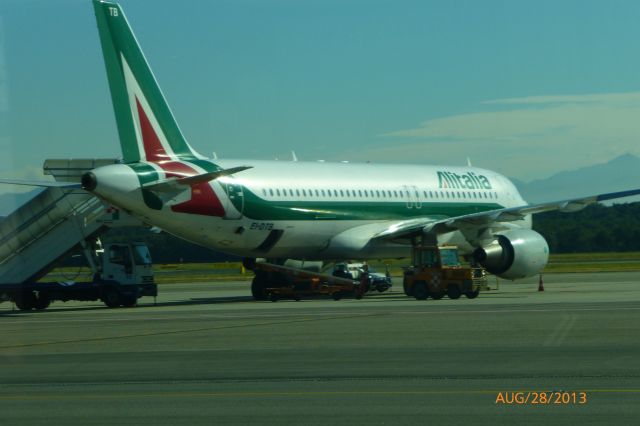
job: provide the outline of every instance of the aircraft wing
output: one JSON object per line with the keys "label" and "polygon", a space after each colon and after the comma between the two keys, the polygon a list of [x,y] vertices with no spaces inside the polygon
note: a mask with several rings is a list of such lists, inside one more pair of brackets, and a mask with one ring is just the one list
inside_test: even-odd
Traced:
{"label": "aircraft wing", "polygon": [[0,179],[0,184],[6,184],[27,186],[46,187],[52,187],[74,189],[81,189],[81,183],[63,182],[50,181],[28,180],[4,179]]}
{"label": "aircraft wing", "polygon": [[230,175],[252,168],[252,166],[239,166],[226,169],[222,169],[217,171],[204,173],[196,175],[181,178],[173,177],[156,182],[152,182],[144,185],[142,189],[150,190],[156,192],[173,192],[177,190],[181,190],[188,186],[199,183],[211,181],[221,177]]}
{"label": "aircraft wing", "polygon": [[603,194],[560,201],[498,209],[443,219],[435,219],[427,217],[417,218],[390,224],[387,228],[374,235],[372,239],[385,239],[408,238],[425,233],[436,235],[458,230],[487,227],[496,222],[509,222],[523,219],[527,215],[550,211],[573,212],[581,210],[588,205],[603,201],[631,196],[640,194],[640,189]]}

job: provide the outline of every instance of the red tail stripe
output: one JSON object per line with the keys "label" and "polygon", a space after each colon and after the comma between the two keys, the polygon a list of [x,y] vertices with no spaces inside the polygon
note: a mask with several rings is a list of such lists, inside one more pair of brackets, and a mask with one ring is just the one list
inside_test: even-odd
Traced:
{"label": "red tail stripe", "polygon": [[[210,216],[223,217],[225,213],[224,208],[209,183],[205,182],[192,185],[192,196],[190,200],[182,203],[171,206],[171,209],[176,212],[204,215]],[[196,170],[184,163],[174,161],[157,163],[165,171],[166,177],[179,177],[191,176],[197,174]]]}
{"label": "red tail stripe", "polygon": [[143,146],[147,160],[152,162],[169,160],[170,158],[160,141],[144,110],[141,105],[137,97],[136,98],[136,102],[140,124],[143,142]]}

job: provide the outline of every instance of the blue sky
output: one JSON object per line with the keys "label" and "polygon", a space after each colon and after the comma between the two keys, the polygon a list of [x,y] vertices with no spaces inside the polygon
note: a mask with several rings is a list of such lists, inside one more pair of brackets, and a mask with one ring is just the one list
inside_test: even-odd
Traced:
{"label": "blue sky", "polygon": [[[440,164],[464,164],[469,156],[474,164],[524,180],[546,177],[558,171],[604,162],[624,153],[640,154],[640,1],[476,1],[236,0],[120,1],[186,137],[199,152],[229,158],[289,158],[292,149],[300,159]],[[119,157],[119,146],[92,6],[90,0],[0,0],[0,176],[35,177],[44,158]]]}

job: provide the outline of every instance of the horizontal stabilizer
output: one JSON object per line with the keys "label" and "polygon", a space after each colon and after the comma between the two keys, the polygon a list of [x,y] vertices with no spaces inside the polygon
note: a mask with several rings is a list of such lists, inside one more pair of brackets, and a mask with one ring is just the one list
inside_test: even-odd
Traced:
{"label": "horizontal stabilizer", "polygon": [[44,187],[52,187],[74,189],[80,189],[82,188],[80,183],[61,182],[51,181],[24,180],[8,179],[0,179],[0,184],[6,184],[27,186]]}
{"label": "horizontal stabilizer", "polygon": [[199,183],[208,182],[224,176],[230,175],[252,168],[252,166],[239,166],[226,169],[180,178],[173,177],[158,182],[154,182],[144,185],[142,189],[158,192],[172,192],[177,190],[181,190],[188,186]]}

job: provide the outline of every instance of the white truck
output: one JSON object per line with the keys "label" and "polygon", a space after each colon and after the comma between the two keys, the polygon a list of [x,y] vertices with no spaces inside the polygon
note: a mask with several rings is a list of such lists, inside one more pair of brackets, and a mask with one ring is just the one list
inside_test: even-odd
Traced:
{"label": "white truck", "polygon": [[128,307],[135,305],[141,296],[157,296],[157,291],[150,254],[147,246],[143,243],[113,243],[104,245],[104,249],[94,250],[94,256],[86,256],[93,271],[93,278],[91,282],[46,282],[39,281],[10,284],[3,284],[0,288],[0,297],[4,300],[12,300],[20,310],[27,311],[34,309],[40,310],[45,309],[55,300],[66,301],[72,300],[91,301],[100,300],[107,306],[111,308],[122,306]]}

